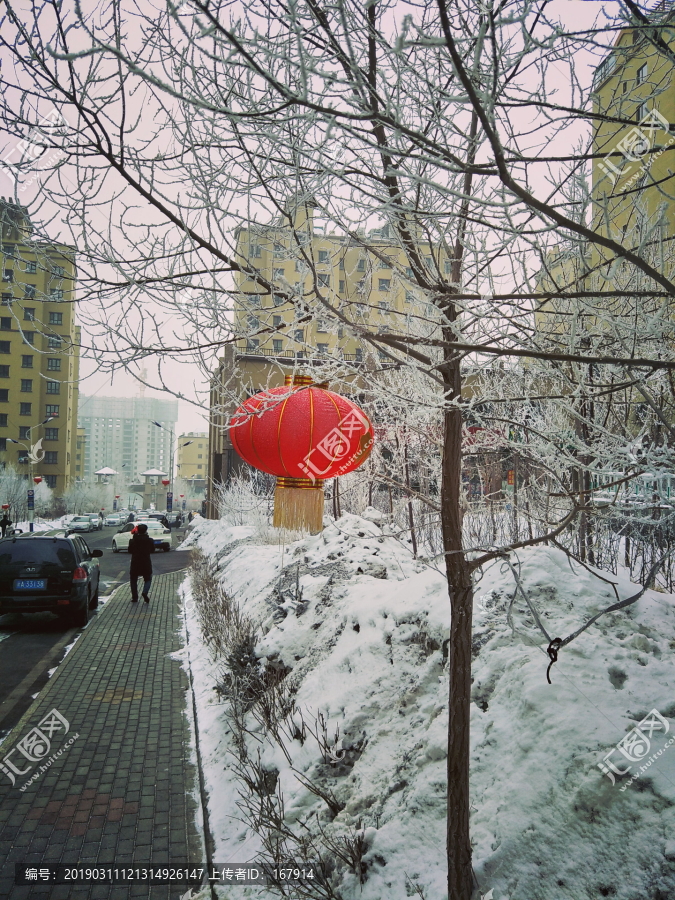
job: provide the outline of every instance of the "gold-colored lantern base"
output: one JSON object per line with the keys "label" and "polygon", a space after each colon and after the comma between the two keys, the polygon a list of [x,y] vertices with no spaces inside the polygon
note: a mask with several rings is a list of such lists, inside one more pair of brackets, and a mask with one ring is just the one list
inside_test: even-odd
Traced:
{"label": "gold-colored lantern base", "polygon": [[278,477],[275,492],[273,526],[279,528],[283,528],[295,531],[305,531],[315,535],[323,530],[324,493],[322,481],[299,478]]}

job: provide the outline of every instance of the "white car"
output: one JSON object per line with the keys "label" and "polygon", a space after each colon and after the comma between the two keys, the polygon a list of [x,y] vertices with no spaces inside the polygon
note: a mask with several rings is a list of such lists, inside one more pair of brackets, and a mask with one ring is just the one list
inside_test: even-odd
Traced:
{"label": "white car", "polygon": [[[154,541],[156,550],[161,549],[165,552],[171,551],[172,545],[172,537],[170,529],[167,529],[158,522],[153,520],[149,520],[145,523],[148,527],[148,534]],[[115,534],[112,540],[112,548],[113,552],[128,551],[129,543],[133,535],[133,530],[140,522],[133,522],[124,525],[122,529]]]}
{"label": "white car", "polygon": [[107,516],[104,523],[107,526],[121,526],[121,518],[119,514],[115,513]]}
{"label": "white car", "polygon": [[79,515],[73,517],[67,526],[67,533],[81,532],[88,533],[93,531],[95,526],[92,523],[90,516],[86,515]]}

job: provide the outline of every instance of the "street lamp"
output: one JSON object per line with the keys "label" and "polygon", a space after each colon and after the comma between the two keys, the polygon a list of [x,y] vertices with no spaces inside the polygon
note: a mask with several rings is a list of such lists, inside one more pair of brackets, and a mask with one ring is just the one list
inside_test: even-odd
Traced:
{"label": "street lamp", "polygon": [[171,429],[167,428],[157,421],[153,421],[154,425],[159,428],[170,433],[172,438],[171,443],[171,455],[170,472],[169,474],[170,478],[170,482],[171,492],[173,492],[173,480],[174,458],[174,452],[175,432]]}
{"label": "street lamp", "polygon": [[[38,482],[33,476],[33,467],[35,463],[41,461],[37,457],[35,450],[35,445],[30,444],[30,448],[24,443],[18,440],[7,438],[10,442],[20,445],[28,452],[28,456],[21,459],[27,459],[30,464],[30,478],[37,484],[41,482],[41,476]],[[28,488],[28,501],[29,531],[34,532],[34,499],[31,503],[31,492],[35,489]],[[31,439],[31,433],[34,428],[42,426],[53,420],[56,416],[50,415],[43,421],[27,429],[29,443]]]}

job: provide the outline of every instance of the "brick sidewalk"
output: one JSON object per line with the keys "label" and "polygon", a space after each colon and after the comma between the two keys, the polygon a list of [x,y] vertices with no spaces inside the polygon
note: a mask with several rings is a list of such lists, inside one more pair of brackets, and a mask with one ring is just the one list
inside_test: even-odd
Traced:
{"label": "brick sidewalk", "polygon": [[[128,585],[123,587],[99,611],[16,728],[0,746],[0,760],[54,708],[69,724],[68,733],[57,719],[49,753],[55,753],[77,734],[75,741],[23,792],[19,788],[41,768],[36,761],[25,775],[17,775],[14,787],[0,769],[0,897],[10,900],[38,897],[54,900],[150,898],[180,898],[187,886],[96,886],[14,885],[14,863],[92,865],[202,862],[205,855],[194,823],[199,812],[192,797],[198,796],[196,771],[191,763],[190,726],[185,714],[189,682],[178,661],[169,656],[183,645],[176,589],[185,573],[177,572],[154,578],[150,604],[131,604]],[[21,770],[32,764],[16,752],[11,758]]]}

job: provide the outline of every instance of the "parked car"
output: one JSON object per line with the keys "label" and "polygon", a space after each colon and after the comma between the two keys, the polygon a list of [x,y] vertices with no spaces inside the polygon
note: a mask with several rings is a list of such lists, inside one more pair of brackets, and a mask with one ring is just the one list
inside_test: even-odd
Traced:
{"label": "parked car", "polygon": [[[165,527],[159,522],[155,520],[146,520],[145,523],[148,527],[148,534],[154,541],[156,549],[161,549],[165,552],[171,551],[172,545],[172,537],[170,529]],[[112,540],[112,548],[113,552],[128,551],[129,543],[133,535],[133,531],[139,523],[138,521],[124,525],[115,535]]]}
{"label": "parked car", "polygon": [[90,513],[86,515],[88,515],[91,521],[93,526],[92,530],[102,530],[103,526],[103,518],[97,513]]}
{"label": "parked car", "polygon": [[91,550],[81,536],[45,536],[33,533],[0,540],[0,613],[17,612],[27,613],[49,611],[65,617],[72,625],[83,626],[87,624],[90,611],[98,606],[100,571],[98,559],[103,555],[101,550]]}
{"label": "parked car", "polygon": [[166,517],[168,521],[170,527],[179,527],[182,522],[183,517],[180,511],[174,511],[166,513]]}
{"label": "parked car", "polygon": [[94,530],[90,516],[86,515],[82,515],[78,516],[74,516],[67,526],[66,535],[76,532],[81,532],[88,533]]}
{"label": "parked car", "polygon": [[107,526],[120,526],[122,522],[121,517],[118,513],[114,513],[109,515],[105,518],[104,524]]}

